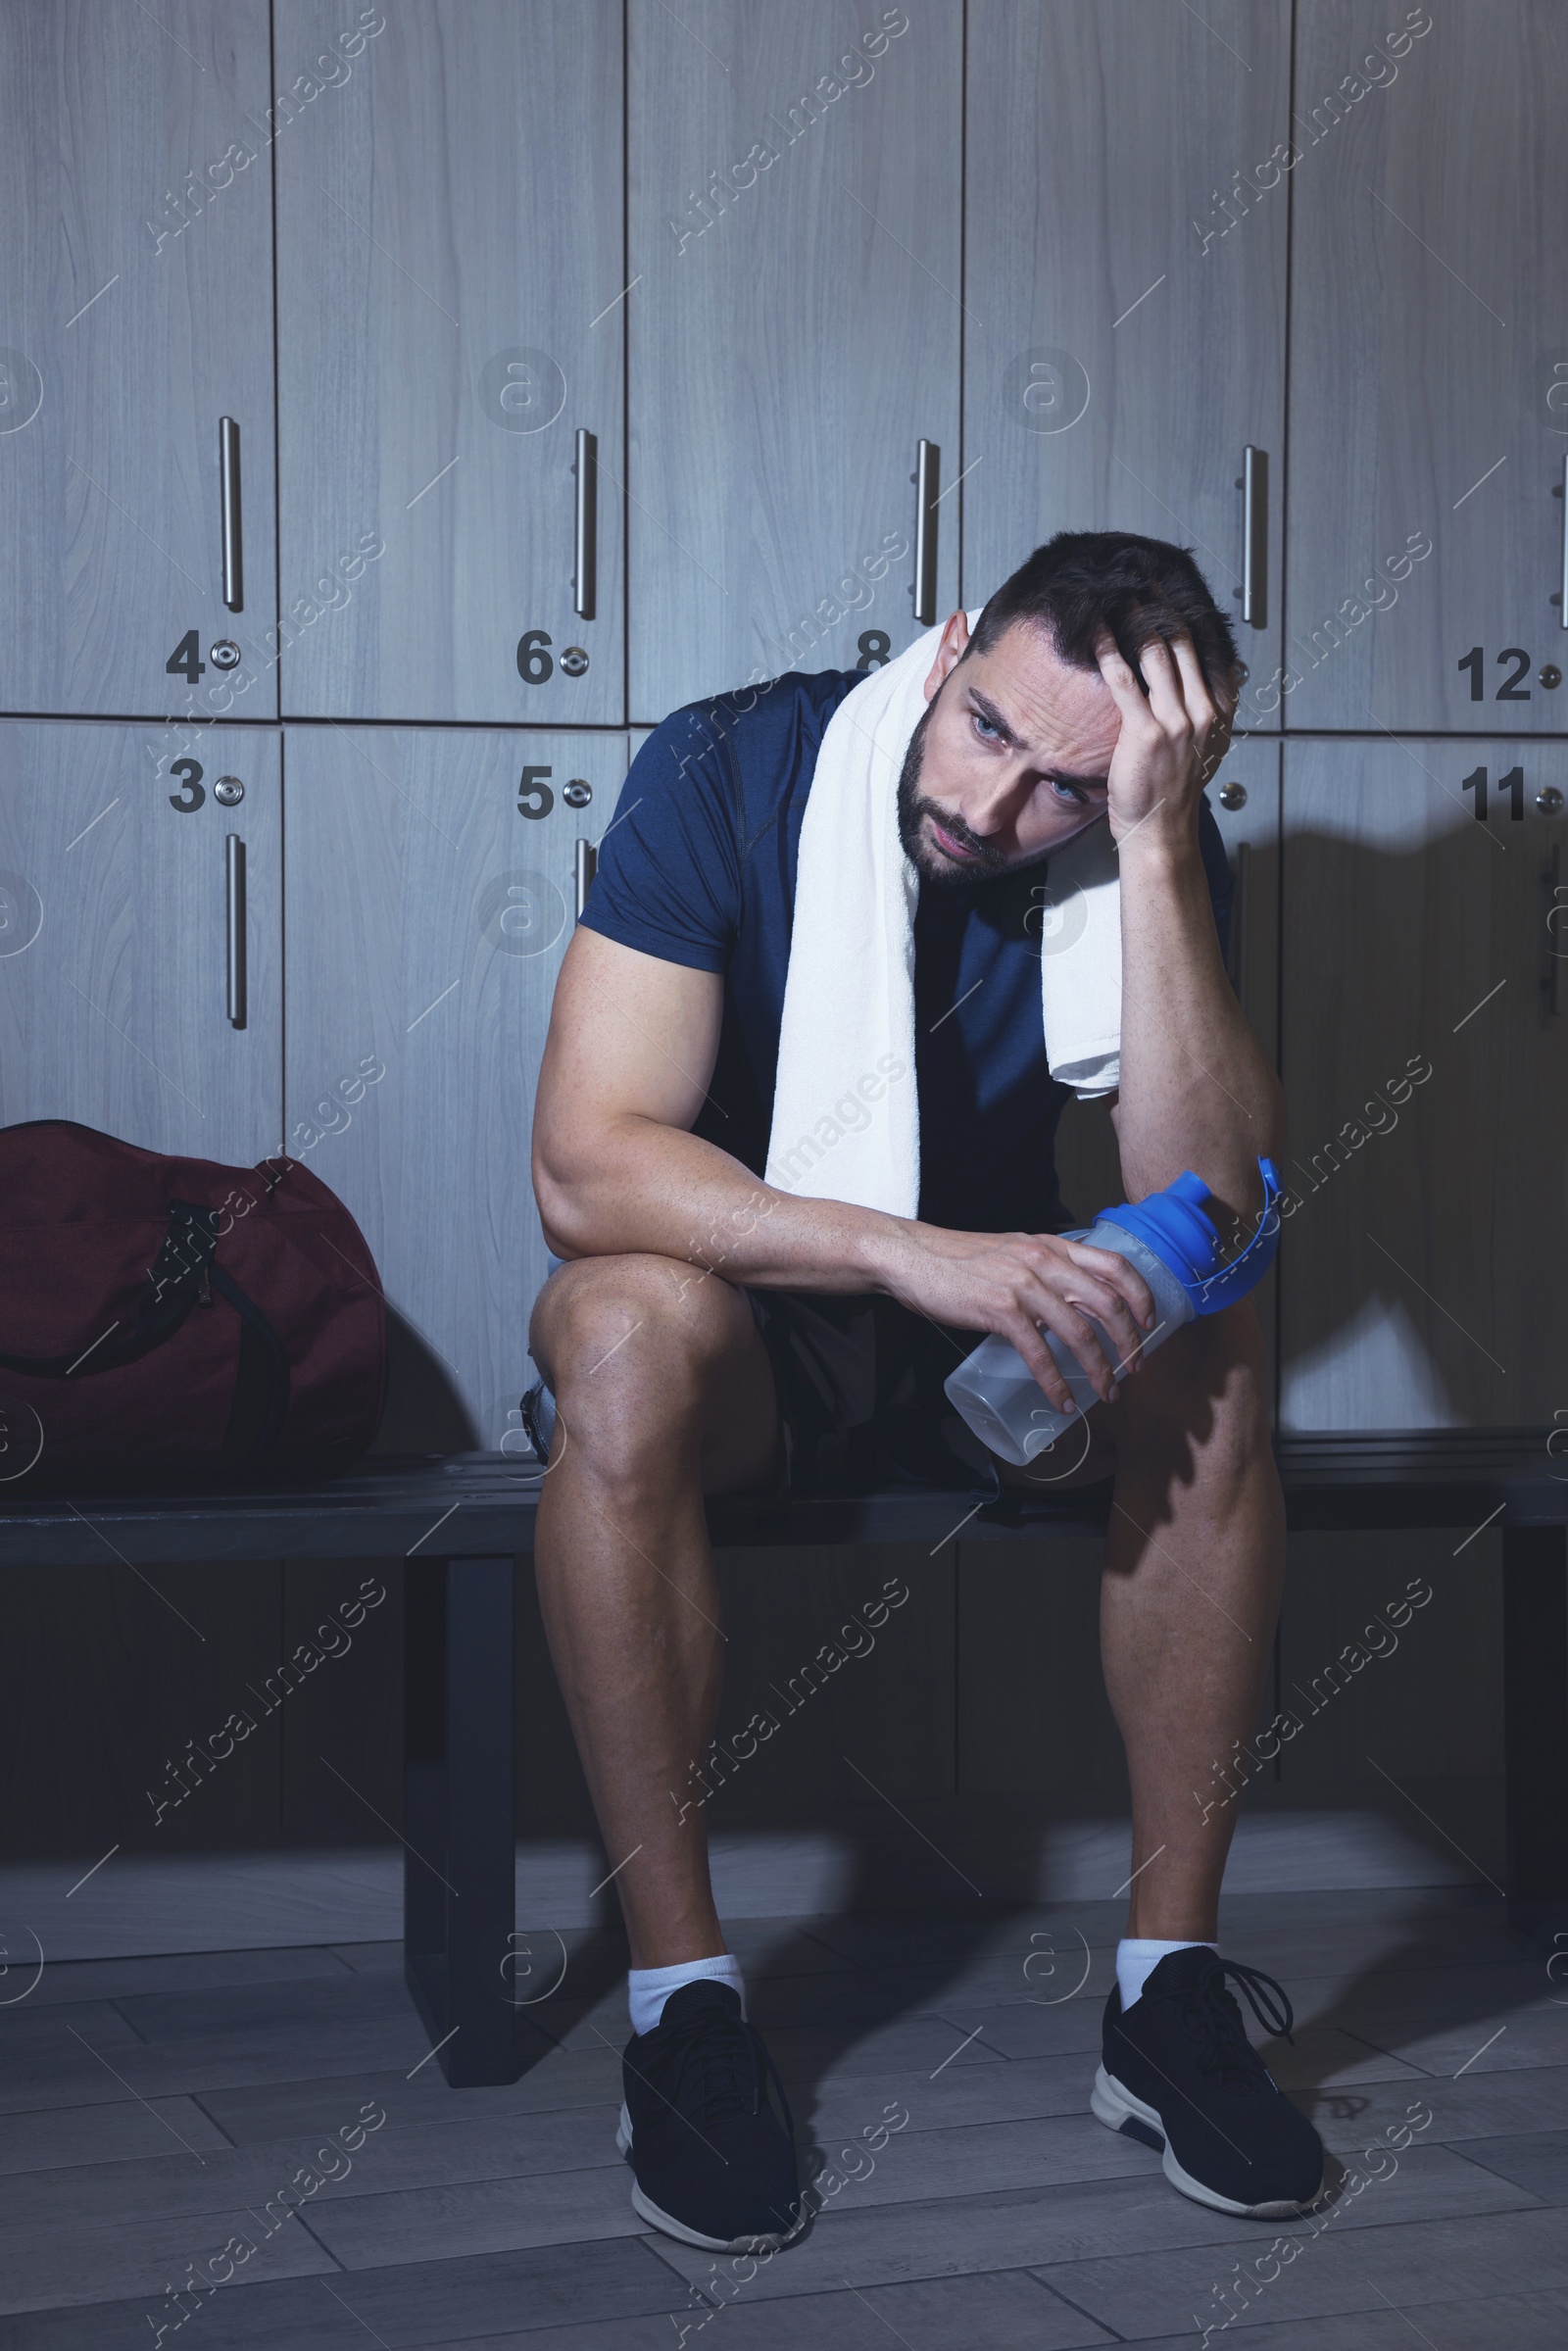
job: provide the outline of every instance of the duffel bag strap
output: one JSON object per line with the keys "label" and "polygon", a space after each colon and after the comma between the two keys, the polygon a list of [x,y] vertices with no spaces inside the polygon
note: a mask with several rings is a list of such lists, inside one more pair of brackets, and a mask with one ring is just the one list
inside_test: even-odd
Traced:
{"label": "duffel bag strap", "polygon": [[82,1377],[132,1362],[172,1336],[197,1300],[212,1302],[211,1273],[220,1209],[174,1200],[170,1202],[169,1223],[155,1262],[149,1269],[134,1327],[116,1338],[122,1325],[118,1320],[87,1346],[49,1358],[0,1352],[0,1368],[46,1378]]}

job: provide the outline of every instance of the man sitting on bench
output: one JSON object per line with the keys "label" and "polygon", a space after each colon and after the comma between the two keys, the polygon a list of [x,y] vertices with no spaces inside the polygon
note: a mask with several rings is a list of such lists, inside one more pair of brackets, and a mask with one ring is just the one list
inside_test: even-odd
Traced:
{"label": "man sitting on bench", "polygon": [[[1104,858],[1119,897],[1119,997],[1088,1007],[1116,1050],[1099,1061],[1133,1201],[1194,1170],[1242,1232],[1263,1207],[1258,1159],[1281,1150],[1282,1092],[1227,980],[1220,934],[1230,888],[1218,828],[1201,793],[1226,749],[1238,692],[1236,641],[1188,554],[1162,542],[1111,532],[1057,534],[969,617],[958,612],[903,655],[905,706],[893,671],[796,673],[674,712],[636,757],[559,980],[534,1114],[533,1178],[554,1270],[532,1312],[530,1407],[550,1446],[534,1553],[545,1625],[626,1922],[632,1964],[620,2145],[643,2219],[686,2242],[720,2251],[776,2247],[805,2225],[791,2121],[712,1902],[702,1808],[676,1804],[716,1727],[722,1652],[704,1494],[923,1477],[948,1488],[1114,1483],[1102,1598],[1102,1662],[1132,1780],[1132,1884],[1092,2110],[1157,2147],[1175,2187],[1219,2210],[1269,2218],[1299,2212],[1323,2187],[1322,2143],[1250,2048],[1227,1975],[1272,2028],[1292,2021],[1279,1985],[1216,1951],[1217,1900],[1235,1811],[1194,1799],[1256,1721],[1282,1581],[1285,1513],[1269,1437],[1260,1330],[1249,1298],[1184,1325],[1140,1363],[1152,1296],[1126,1259],[1067,1239],[1052,1139],[1070,1087],[1053,1075],[1049,959],[1082,911],[1050,879],[1070,840]],[[1074,1406],[1041,1328],[1068,1343],[1100,1399],[1051,1452],[1018,1469],[990,1458],[952,1411],[941,1384],[987,1332],[1005,1337],[1060,1410]],[[903,757],[869,759],[899,706],[910,711]],[[856,1064],[867,1079],[845,1099],[833,1072]]]}

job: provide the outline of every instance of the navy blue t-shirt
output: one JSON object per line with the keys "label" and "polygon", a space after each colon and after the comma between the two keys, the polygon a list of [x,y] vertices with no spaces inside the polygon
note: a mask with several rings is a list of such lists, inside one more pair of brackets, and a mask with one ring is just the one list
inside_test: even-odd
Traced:
{"label": "navy blue t-shirt", "polygon": [[[691,1130],[760,1175],[765,1165],[792,923],[800,828],[825,725],[861,672],[795,673],[677,710],[656,729],[634,759],[601,850],[582,920],[609,938],[667,961],[726,975],[720,1040],[710,1092]],[[923,1220],[957,1231],[1058,1231],[1071,1221],[1060,1202],[1053,1151],[1054,1132],[1071,1090],[1051,1079],[1042,1027],[1039,923],[1024,927],[1048,869],[1046,860],[971,885],[921,885],[915,923],[915,1027]],[[1223,951],[1233,887],[1219,830],[1205,800],[1200,816],[1200,843]]]}

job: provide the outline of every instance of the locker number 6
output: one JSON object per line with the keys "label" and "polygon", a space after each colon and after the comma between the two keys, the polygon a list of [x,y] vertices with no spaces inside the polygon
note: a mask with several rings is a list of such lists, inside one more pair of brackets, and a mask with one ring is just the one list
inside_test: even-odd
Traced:
{"label": "locker number 6", "polygon": [[531,685],[545,682],[553,675],[554,663],[548,648],[552,642],[550,635],[543,629],[532,629],[519,637],[515,656],[517,671],[523,682]]}

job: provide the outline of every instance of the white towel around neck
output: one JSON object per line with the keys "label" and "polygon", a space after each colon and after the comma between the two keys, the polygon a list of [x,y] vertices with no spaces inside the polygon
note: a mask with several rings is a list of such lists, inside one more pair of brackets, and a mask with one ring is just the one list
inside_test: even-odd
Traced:
{"label": "white towel around neck", "polygon": [[[833,713],[823,736],[800,835],[795,905],[765,1177],[779,1190],[914,1217],[919,1200],[919,1122],[915,1079],[913,973],[918,876],[898,835],[897,792],[907,745],[927,706],[922,691],[943,632],[939,624],[851,691]],[[1051,1075],[1086,1099],[1112,1091],[1118,1083],[1121,1011],[1120,907],[1115,850],[1102,815],[1043,864],[1040,920],[1043,1028]],[[971,630],[983,607],[966,615]]]}

